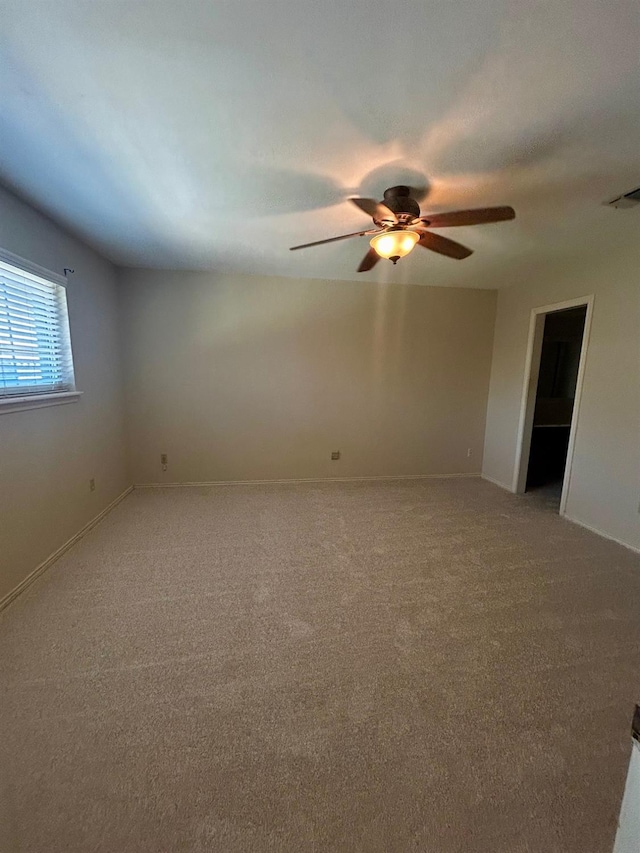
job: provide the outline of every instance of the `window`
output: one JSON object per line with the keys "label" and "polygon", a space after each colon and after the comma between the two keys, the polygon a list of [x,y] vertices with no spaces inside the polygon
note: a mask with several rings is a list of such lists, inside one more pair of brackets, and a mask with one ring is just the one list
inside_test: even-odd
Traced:
{"label": "window", "polygon": [[32,402],[41,401],[47,397],[75,396],[75,386],[64,280],[26,262],[18,266],[4,259],[9,255],[3,252],[0,258],[0,404],[16,403],[18,398]]}

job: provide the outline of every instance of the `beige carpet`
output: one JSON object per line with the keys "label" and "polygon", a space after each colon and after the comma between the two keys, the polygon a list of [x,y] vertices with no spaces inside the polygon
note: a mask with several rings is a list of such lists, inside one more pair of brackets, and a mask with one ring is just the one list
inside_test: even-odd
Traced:
{"label": "beige carpet", "polygon": [[514,497],[478,479],[379,483],[278,485],[135,491],[0,617],[2,713],[2,851],[51,853],[205,851],[225,853],[327,851],[469,853],[610,853],[630,750],[630,721],[640,693],[640,557],[547,512],[534,500]]}

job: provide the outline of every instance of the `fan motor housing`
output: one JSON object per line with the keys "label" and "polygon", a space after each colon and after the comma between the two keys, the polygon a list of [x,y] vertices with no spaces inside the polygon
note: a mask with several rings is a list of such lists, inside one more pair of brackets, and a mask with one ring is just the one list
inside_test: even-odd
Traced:
{"label": "fan motor housing", "polygon": [[410,196],[411,190],[408,186],[396,186],[384,190],[384,203],[395,215],[405,214],[413,219],[420,217],[420,208],[417,202]]}

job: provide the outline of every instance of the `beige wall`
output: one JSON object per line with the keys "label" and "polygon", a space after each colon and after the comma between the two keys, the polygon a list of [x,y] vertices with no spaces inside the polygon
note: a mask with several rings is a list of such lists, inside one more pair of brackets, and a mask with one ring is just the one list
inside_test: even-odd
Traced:
{"label": "beige wall", "polygon": [[[70,322],[77,388],[85,393],[78,403],[11,413],[0,413],[0,599],[19,584],[36,566],[79,530],[126,488],[129,482],[125,464],[124,416],[117,319],[117,291],[113,267],[37,212],[0,189],[0,247],[60,274],[65,266],[76,270],[67,287]],[[87,482],[94,477],[97,491],[91,493]]]}
{"label": "beige wall", "polygon": [[530,313],[533,308],[591,294],[595,296],[592,325],[566,512],[567,516],[636,548],[640,548],[640,301],[640,257],[636,210],[625,213],[605,209],[596,213],[600,227],[585,231],[582,244],[572,257],[523,267],[514,274],[512,285],[499,292],[487,425],[483,473],[510,488],[513,480]]}
{"label": "beige wall", "polygon": [[[457,473],[478,472],[481,463],[496,297],[495,291],[192,273],[129,270],[121,277],[130,446],[134,482],[139,483]],[[159,458],[162,451],[169,454],[168,472],[162,473]],[[330,462],[330,451],[341,450],[342,460]]]}

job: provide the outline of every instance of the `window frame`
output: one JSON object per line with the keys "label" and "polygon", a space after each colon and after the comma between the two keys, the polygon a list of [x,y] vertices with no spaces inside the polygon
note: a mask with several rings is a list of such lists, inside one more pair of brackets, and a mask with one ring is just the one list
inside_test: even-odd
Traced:
{"label": "window frame", "polygon": [[[0,394],[0,414],[59,405],[78,401],[81,397],[83,392],[77,390],[75,383],[75,367],[73,355],[70,326],[67,302],[66,309],[66,323],[68,335],[68,347],[71,360],[71,374],[73,381],[70,388],[44,391],[40,392],[33,390],[21,395],[18,388],[15,394]],[[54,285],[65,289],[65,302],[68,281],[65,277],[8,251],[0,248],[0,261],[22,272],[36,276]]]}

